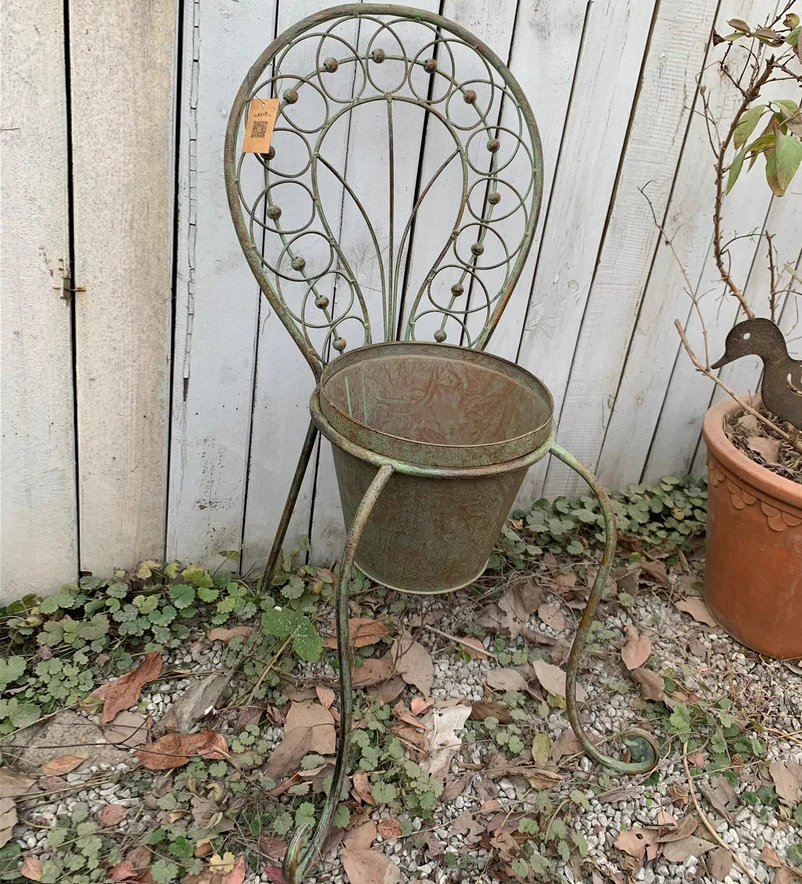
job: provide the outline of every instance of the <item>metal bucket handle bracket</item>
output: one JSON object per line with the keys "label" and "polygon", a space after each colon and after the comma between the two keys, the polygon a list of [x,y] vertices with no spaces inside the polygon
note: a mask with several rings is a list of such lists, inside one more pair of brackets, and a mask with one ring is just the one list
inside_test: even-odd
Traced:
{"label": "metal bucket handle bracket", "polygon": [[631,775],[647,773],[655,768],[659,759],[657,743],[653,736],[645,731],[635,728],[624,731],[620,736],[635,761],[626,762],[605,754],[588,737],[579,718],[576,701],[576,689],[580,659],[588,641],[591,625],[594,619],[611,571],[616,547],[616,529],[615,518],[608,495],[592,472],[569,452],[555,442],[551,445],[551,453],[583,478],[598,499],[602,509],[605,531],[605,543],[602,558],[568,658],[566,681],[566,700],[567,712],[572,729],[582,745],[585,753],[601,764],[618,773]]}

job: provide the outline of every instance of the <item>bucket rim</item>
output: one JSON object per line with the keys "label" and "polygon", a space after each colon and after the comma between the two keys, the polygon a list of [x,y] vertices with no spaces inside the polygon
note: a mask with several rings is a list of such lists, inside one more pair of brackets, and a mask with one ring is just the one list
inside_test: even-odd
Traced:
{"label": "bucket rim", "polygon": [[[319,385],[321,410],[329,422],[346,438],[382,455],[427,465],[453,467],[484,466],[516,460],[540,447],[548,436],[554,418],[554,399],[548,387],[534,374],[515,363],[494,354],[455,345],[412,341],[395,341],[372,344],[349,351],[327,365],[322,374]],[[343,411],[327,394],[327,385],[339,372],[354,364],[392,355],[402,355],[404,350],[409,355],[424,355],[462,361],[501,373],[538,399],[546,409],[544,421],[525,433],[499,441],[467,444],[431,443],[400,436],[370,427]]]}

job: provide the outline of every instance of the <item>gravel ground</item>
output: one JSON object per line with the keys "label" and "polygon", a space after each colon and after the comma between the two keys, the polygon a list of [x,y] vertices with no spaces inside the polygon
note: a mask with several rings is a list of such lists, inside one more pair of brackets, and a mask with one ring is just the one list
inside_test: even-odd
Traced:
{"label": "gravel ground", "polygon": [[[704,704],[729,696],[748,717],[760,716],[769,757],[745,764],[737,793],[755,789],[756,782],[770,782],[765,772],[766,763],[778,759],[802,762],[802,671],[793,665],[760,657],[736,644],[720,630],[699,624],[673,607],[668,592],[644,588],[629,609],[608,602],[601,607],[601,621],[616,637],[588,656],[580,679],[588,694],[581,713],[590,734],[601,738],[637,721],[644,707],[619,655],[625,625],[632,624],[651,638],[654,669],[683,682]],[[613,846],[623,828],[657,825],[659,815],[670,810],[678,817],[685,811],[677,796],[687,792],[688,782],[676,740],[660,760],[657,784],[645,777],[612,777],[614,794],[599,796],[591,789],[601,770],[584,756],[561,760],[560,770],[566,777],[549,795],[556,807],[576,789],[586,796],[591,810],[574,809],[568,824],[585,837],[589,850],[583,869],[585,880],[604,881],[674,884],[690,880],[713,883],[703,860],[691,856],[675,865],[660,857],[640,864]],[[481,822],[480,807],[489,799],[497,800],[503,812],[535,811],[537,794],[521,776],[490,781],[478,768],[487,760],[487,746],[465,742],[451,765],[452,777],[471,776],[461,796],[437,806],[431,820],[407,815],[414,835],[374,844],[398,866],[403,881],[480,883],[501,880],[488,870],[493,853],[452,831],[455,819],[468,812]],[[493,660],[465,660],[455,652],[458,645],[440,633],[463,637],[478,614],[475,601],[460,594],[448,598],[412,599],[401,620],[430,651],[434,665],[433,699],[476,701],[487,696],[486,674],[497,665]],[[83,803],[92,818],[108,803],[132,808],[132,814],[117,827],[124,834],[133,824],[158,826],[158,813],[143,806],[117,773],[96,765],[65,775],[73,792],[19,802],[21,821],[13,835],[25,854],[47,859],[45,839],[49,827]],[[727,820],[700,797],[703,809],[722,841],[736,852],[760,884],[774,881],[776,872],[760,857],[766,846],[784,859],[790,845],[802,841],[802,832],[788,809],[738,803]],[[190,677],[164,680],[145,694],[148,710],[157,721],[175,699],[194,682]],[[221,665],[223,647],[217,642],[203,652],[174,656],[167,665],[206,673]],[[526,723],[532,732],[546,732],[552,744],[568,727],[564,710],[555,709],[545,718],[530,716]],[[532,615],[528,627],[557,642],[557,652],[568,647],[577,613],[563,604],[567,627],[559,634]],[[325,858],[308,884],[339,884],[346,879],[339,850]],[[442,859],[429,859],[431,850],[414,846],[418,834],[425,834],[459,855],[458,867],[448,869]],[[305,679],[333,678],[334,672],[328,664],[303,665],[296,672]],[[277,746],[284,730],[263,724],[262,737]],[[559,872],[562,880],[576,882],[576,864],[564,863]],[[724,882],[746,882],[748,878],[735,864]],[[247,877],[246,884],[275,880],[264,874]],[[628,681],[629,692],[616,692],[610,685]],[[231,727],[234,719],[217,722],[223,734]],[[704,774],[695,781],[697,795],[708,779]],[[375,821],[388,816],[386,809],[372,812]],[[80,790],[82,783],[106,779],[110,780]],[[561,598],[545,596],[548,601],[560,604]],[[700,828],[695,834],[713,839]]]}

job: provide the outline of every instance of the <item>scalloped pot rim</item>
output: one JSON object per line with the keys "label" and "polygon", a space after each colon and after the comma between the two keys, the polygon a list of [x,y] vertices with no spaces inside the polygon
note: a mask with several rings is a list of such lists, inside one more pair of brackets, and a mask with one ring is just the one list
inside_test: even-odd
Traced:
{"label": "scalloped pot rim", "polygon": [[[724,431],[725,418],[740,408],[738,403],[730,399],[726,399],[712,406],[706,414],[703,425],[703,435],[709,454],[723,466],[760,492],[802,512],[802,484],[793,481],[778,475],[751,460],[732,443]],[[750,404],[757,405],[760,401],[753,398]]]}

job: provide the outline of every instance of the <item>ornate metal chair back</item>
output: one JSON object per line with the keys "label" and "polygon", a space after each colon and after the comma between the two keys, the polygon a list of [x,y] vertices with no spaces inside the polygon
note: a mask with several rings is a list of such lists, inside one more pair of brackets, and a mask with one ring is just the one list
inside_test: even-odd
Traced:
{"label": "ornate metal chair back", "polygon": [[[426,340],[484,349],[521,275],[532,242],[542,193],[542,160],[538,133],[530,104],[501,58],[456,24],[426,11],[368,3],[328,9],[296,24],[273,42],[251,68],[233,104],[226,137],[225,172],[229,202],[239,240],[258,284],[318,377],[329,360],[344,350],[382,341]],[[268,153],[242,151],[249,108],[256,98],[278,99],[277,117]]]}

